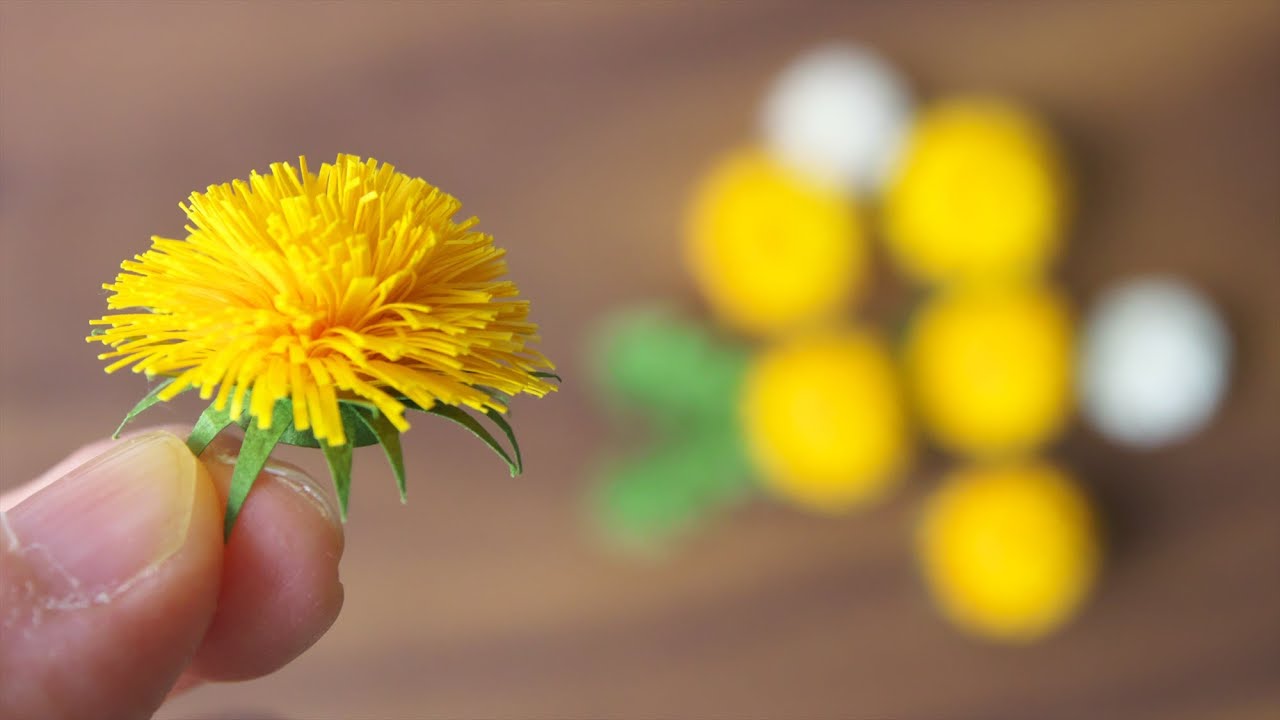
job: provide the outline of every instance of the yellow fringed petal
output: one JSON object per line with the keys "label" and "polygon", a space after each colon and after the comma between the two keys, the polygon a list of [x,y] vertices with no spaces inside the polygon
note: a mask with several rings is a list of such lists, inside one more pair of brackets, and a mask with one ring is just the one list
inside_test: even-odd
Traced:
{"label": "yellow fringed petal", "polygon": [[505,275],[503,253],[488,235],[472,230],[475,218],[454,222],[461,203],[432,185],[373,160],[342,155],[313,174],[305,162],[272,164],[269,171],[193,193],[182,207],[189,220],[186,239],[152,238],[152,249],[126,262],[109,290],[108,309],[124,311],[91,322],[105,329],[87,339],[108,345],[109,371],[127,367],[177,378],[159,397],[166,401],[189,387],[198,389],[237,418],[247,405],[259,428],[269,429],[277,400],[292,399],[294,425],[335,446],[347,442],[338,406],[340,399],[362,398],[374,403],[398,429],[405,430],[403,396],[427,408],[436,402],[504,410],[483,388],[542,396],[555,388],[532,373],[554,367],[529,345],[537,341],[537,326],[528,322],[529,306]]}

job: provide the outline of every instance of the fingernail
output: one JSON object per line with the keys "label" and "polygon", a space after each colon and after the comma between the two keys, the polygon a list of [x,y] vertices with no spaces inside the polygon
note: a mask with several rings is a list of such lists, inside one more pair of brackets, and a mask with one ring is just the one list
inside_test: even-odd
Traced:
{"label": "fingernail", "polygon": [[338,506],[332,490],[308,474],[296,468],[269,461],[264,468],[265,472],[293,491],[307,498],[328,521],[335,525],[341,525]]}
{"label": "fingernail", "polygon": [[14,534],[25,550],[40,550],[77,590],[92,591],[120,585],[167,560],[185,544],[193,510],[198,464],[179,437],[168,433],[158,432],[131,438],[79,467],[16,506],[7,515]]}
{"label": "fingernail", "polygon": [[[303,497],[325,520],[338,527],[342,525],[334,489],[331,482],[322,482],[296,467],[278,462],[270,457],[261,472],[274,482]],[[226,467],[225,475],[230,476],[239,460],[238,447],[216,441],[213,450],[202,455],[201,460],[207,463],[217,463]],[[259,477],[258,483],[267,479]]]}

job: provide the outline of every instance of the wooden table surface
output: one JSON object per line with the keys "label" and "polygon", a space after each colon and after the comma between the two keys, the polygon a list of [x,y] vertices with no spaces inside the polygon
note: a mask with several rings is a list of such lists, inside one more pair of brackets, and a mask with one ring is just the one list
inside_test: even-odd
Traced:
{"label": "wooden table surface", "polygon": [[[504,247],[568,382],[560,395],[517,405],[529,473],[512,482],[480,448],[457,443],[451,428],[421,426],[410,440],[411,505],[401,508],[380,457],[362,450],[343,570],[347,604],[334,630],[290,668],[261,681],[202,689],[171,705],[165,717],[226,717],[263,712],[285,717],[875,717],[1280,718],[1280,2],[1211,3],[798,3],[262,4],[0,3],[0,486],[14,486],[110,428],[141,390],[135,377],[107,377],[81,339],[120,260],[145,248],[150,235],[181,232],[177,203],[190,191],[305,152],[317,163],[344,151],[384,158],[457,194]],[[602,311],[641,299],[672,296],[697,307],[679,264],[678,221],[690,185],[717,154],[753,138],[753,110],[770,75],[799,50],[831,38],[867,41],[901,64],[926,97],[967,90],[1008,93],[1047,113],[1071,145],[1082,195],[1081,216],[1061,275],[1081,300],[1114,279],[1152,270],[1176,272],[1207,288],[1232,319],[1240,355],[1229,403],[1209,431],[1166,452],[1121,452],[1079,426],[1054,451],[1103,502],[1114,546],[1099,593],[1067,631],[1026,649],[989,646],[952,632],[931,609],[912,567],[906,533],[937,468],[927,468],[887,505],[854,517],[822,520],[762,502],[720,519],[665,558],[640,562],[601,550],[583,519],[582,494],[608,432],[588,392],[581,349]],[[198,408],[181,404],[158,419],[190,419]]]}

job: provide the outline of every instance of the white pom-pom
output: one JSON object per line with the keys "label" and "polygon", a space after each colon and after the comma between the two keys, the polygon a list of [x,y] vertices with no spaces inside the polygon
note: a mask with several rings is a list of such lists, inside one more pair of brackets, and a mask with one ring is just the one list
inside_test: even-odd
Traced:
{"label": "white pom-pom", "polygon": [[1083,410],[1100,432],[1117,442],[1140,447],[1154,447],[1175,442],[1201,429],[1211,419],[1227,388],[1231,350],[1230,332],[1211,304],[1195,290],[1174,279],[1144,278],[1130,281],[1105,293],[1093,310],[1086,330],[1081,386]]}
{"label": "white pom-pom", "polygon": [[807,174],[850,190],[869,192],[878,190],[889,180],[904,146],[912,117],[912,103],[908,88],[897,72],[875,54],[853,45],[822,46],[801,56],[781,73],[765,100],[762,113],[762,126],[768,148],[783,162]]}

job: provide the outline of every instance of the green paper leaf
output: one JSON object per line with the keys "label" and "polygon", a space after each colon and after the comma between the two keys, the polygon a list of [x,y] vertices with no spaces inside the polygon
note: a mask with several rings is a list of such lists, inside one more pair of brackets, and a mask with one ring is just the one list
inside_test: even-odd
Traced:
{"label": "green paper leaf", "polygon": [[256,421],[248,424],[245,429],[245,436],[233,472],[226,511],[224,518],[224,541],[228,539],[245,501],[256,479],[264,468],[270,454],[290,424],[289,416],[280,410],[284,404],[278,403],[274,411],[271,429],[260,429]]}
{"label": "green paper leaf", "polygon": [[[507,463],[512,477],[518,476],[520,467],[490,433],[474,418],[461,409],[454,406],[437,403],[425,412],[442,417],[462,426],[468,430],[483,442]],[[417,409],[422,409],[416,404],[412,406]]]}
{"label": "green paper leaf", "polygon": [[341,520],[346,523],[351,481],[353,458],[353,448],[349,442],[339,446],[332,446],[322,441],[321,446],[331,473],[340,507]]}
{"label": "green paper leaf", "polygon": [[602,481],[597,487],[594,508],[603,527],[612,538],[626,545],[640,547],[664,540],[691,526],[700,512],[691,489],[696,480],[691,467],[678,450],[668,449],[624,461],[615,465],[602,473]]}
{"label": "green paper leaf", "polygon": [[211,404],[201,414],[187,439],[187,445],[193,454],[199,456],[207,447],[232,421],[227,410],[218,410]]}
{"label": "green paper leaf", "polygon": [[709,329],[662,308],[644,308],[617,314],[603,324],[594,341],[593,365],[597,383],[618,412],[646,415],[662,433],[673,436],[686,434],[692,426],[707,427],[722,425],[736,416],[739,387],[749,362],[749,354],[746,349],[715,334]]}
{"label": "green paper leaf", "polygon": [[165,379],[151,389],[127,414],[112,435],[112,439],[118,439],[125,426],[140,414],[160,401],[158,395],[162,391],[176,379],[171,377]]}
{"label": "green paper leaf", "polygon": [[369,430],[376,436],[386,455],[396,480],[402,503],[407,502],[406,474],[399,431],[385,415],[375,409],[371,411],[357,413],[358,417]]}
{"label": "green paper leaf", "polygon": [[505,435],[509,441],[514,452],[516,464],[516,474],[523,473],[523,461],[521,451],[513,429],[502,413],[489,409],[485,412],[489,418]]}
{"label": "green paper leaf", "polygon": [[610,536],[626,545],[644,547],[672,539],[722,510],[750,496],[756,484],[735,436],[730,433],[715,435],[710,433],[682,439],[617,463],[603,472],[597,492],[595,509],[601,523]]}

